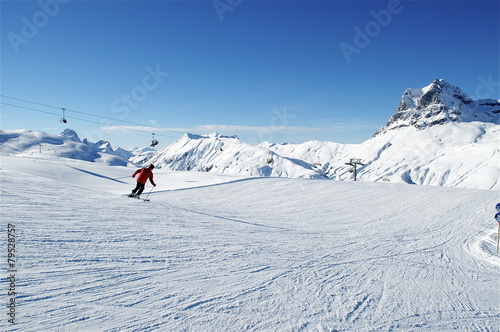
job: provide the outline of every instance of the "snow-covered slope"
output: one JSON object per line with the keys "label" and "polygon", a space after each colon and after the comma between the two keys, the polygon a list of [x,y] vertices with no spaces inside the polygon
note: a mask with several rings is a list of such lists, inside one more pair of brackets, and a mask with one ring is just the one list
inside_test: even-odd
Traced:
{"label": "snow-covered slope", "polygon": [[463,122],[429,127],[425,131],[413,127],[393,129],[370,139],[340,156],[339,160],[332,162],[331,167],[327,174],[333,178],[344,179],[353,177],[348,171],[350,167],[344,164],[350,158],[360,158],[366,165],[360,169],[358,178],[363,181],[387,181],[399,183],[497,190],[500,189],[500,125],[475,122]]}
{"label": "snow-covered slope", "polygon": [[58,136],[52,135],[42,132],[25,129],[13,130],[0,129],[0,154],[30,155],[39,154],[49,158],[55,156],[66,158],[97,162],[117,166],[126,166],[128,163],[127,159],[133,156],[132,154],[120,148],[113,149],[110,143],[106,141],[100,141],[96,143],[89,142],[85,138],[82,142],[77,133],[70,129],[66,129]]}
{"label": "snow-covered slope", "polygon": [[324,141],[309,141],[301,144],[278,144],[267,142],[262,143],[258,146],[268,149],[276,154],[297,160],[301,160],[311,165],[325,174],[326,171],[330,169],[330,165],[333,161],[341,159],[341,157],[357,146],[356,144],[343,144]]}
{"label": "snow-covered slope", "polygon": [[[362,183],[275,178],[246,179],[208,173],[155,171],[157,186],[147,202],[122,197],[116,193],[128,193],[135,183],[130,174],[134,169],[60,158],[44,159],[34,156],[1,157],[1,219],[16,228],[16,325],[8,324],[5,305],[0,329],[12,331],[282,331],[497,331],[500,317],[498,278],[499,259],[495,252],[496,223],[493,218],[498,195],[493,191],[377,183]],[[186,186],[199,186],[183,190],[182,183]]]}
{"label": "snow-covered slope", "polygon": [[261,176],[307,178],[325,178],[323,174],[312,165],[301,159],[281,156],[261,146],[255,146],[242,142],[236,136],[228,137],[216,133],[205,136],[186,134],[152,158],[146,163],[153,163],[157,167],[180,171],[195,171],[214,172],[226,174],[236,174],[248,176]]}
{"label": "snow-covered slope", "polygon": [[149,147],[143,147],[141,148],[137,147],[130,150],[129,151],[132,155],[133,156],[129,158],[129,161],[136,164],[143,165],[147,163],[151,158],[155,156],[158,152],[156,149]]}

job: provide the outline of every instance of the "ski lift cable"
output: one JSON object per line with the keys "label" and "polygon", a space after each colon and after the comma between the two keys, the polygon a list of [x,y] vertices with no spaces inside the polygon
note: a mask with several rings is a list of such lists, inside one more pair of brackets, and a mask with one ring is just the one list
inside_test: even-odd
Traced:
{"label": "ski lift cable", "polygon": [[60,109],[62,108],[58,107],[41,103],[36,102],[23,99],[13,97],[0,94],[1,97],[7,98],[19,101],[21,101],[38,105],[53,108]]}
{"label": "ski lift cable", "polygon": [[[184,134],[184,132],[161,128],[130,121],[99,115],[65,108],[66,111],[100,118],[116,121],[124,123],[136,125],[144,127],[149,127],[157,129],[164,131],[168,131],[177,133]],[[1,97],[7,98],[15,100],[34,104],[51,108],[60,109],[62,108],[57,106],[40,103],[24,99],[8,96],[0,94]],[[158,136],[171,137],[166,135],[158,134]],[[15,106],[14,104],[10,106]],[[134,129],[129,129],[132,130]]]}
{"label": "ski lift cable", "polygon": [[[32,111],[48,114],[58,116],[61,114],[52,112],[21,106],[17,105],[15,105],[3,102],[0,102],[0,104],[19,108]],[[102,125],[100,122],[86,119],[79,118],[77,117],[71,116],[70,119],[73,119],[97,124]],[[124,128],[124,130],[137,131],[135,132],[145,133],[149,133],[149,131],[142,130],[130,128]],[[156,135],[166,137],[172,138],[176,138],[177,140],[178,137],[171,136],[158,134]]]}
{"label": "ski lift cable", "polygon": [[[184,132],[167,129],[162,128],[158,127],[153,127],[149,125],[145,125],[140,123],[123,120],[90,113],[86,112],[78,111],[70,109],[65,108],[66,111],[101,118],[126,123],[140,126],[145,127],[149,127],[162,130],[165,131],[175,132],[177,133],[184,134]],[[13,97],[0,94],[1,97],[3,97],[20,101],[34,104],[43,106],[57,109],[61,109],[61,107],[36,102],[24,99],[18,98]],[[171,136],[163,135],[161,134],[157,134],[160,136],[169,137],[173,137]],[[129,129],[132,130],[134,129]]]}
{"label": "ski lift cable", "polygon": [[5,106],[10,106],[24,109],[29,110],[36,111],[42,113],[50,114],[53,115],[60,116],[60,113],[56,113],[47,111],[39,110],[31,108],[29,108],[21,106],[11,104],[3,102],[0,102],[0,104],[7,105]]}

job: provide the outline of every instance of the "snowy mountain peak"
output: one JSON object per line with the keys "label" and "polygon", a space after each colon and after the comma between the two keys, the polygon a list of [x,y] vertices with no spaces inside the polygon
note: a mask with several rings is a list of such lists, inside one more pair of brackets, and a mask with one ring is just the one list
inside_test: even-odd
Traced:
{"label": "snowy mountain peak", "polygon": [[401,98],[399,105],[395,114],[391,117],[386,125],[376,132],[374,136],[385,132],[392,129],[412,126],[420,129],[451,122],[469,122],[474,121],[495,123],[500,125],[500,102],[497,100],[474,100],[466,93],[458,87],[453,85],[442,79],[436,79],[429,85],[423,88],[407,89]]}
{"label": "snowy mountain peak", "polygon": [[426,87],[422,89],[423,94],[421,97],[421,105],[424,106],[430,105],[432,103],[440,102],[444,103],[452,97],[461,101],[465,104],[469,104],[473,101],[468,94],[464,92],[458,87],[454,86],[442,79],[435,79],[431,84]]}
{"label": "snowy mountain peak", "polygon": [[76,142],[81,142],[81,141],[78,135],[74,130],[68,128],[64,130],[59,136],[65,140],[70,140]]}
{"label": "snowy mountain peak", "polygon": [[[205,136],[190,134],[186,134],[162,151],[155,155],[140,161],[140,164],[153,163],[159,169],[168,169],[174,171],[198,171],[251,176],[277,176],[301,178],[325,178],[324,173],[317,169],[311,164],[302,160],[280,156],[266,148],[262,146],[253,146],[239,140],[237,136],[224,136],[217,133],[212,133]],[[139,161],[134,159],[134,163]]]}

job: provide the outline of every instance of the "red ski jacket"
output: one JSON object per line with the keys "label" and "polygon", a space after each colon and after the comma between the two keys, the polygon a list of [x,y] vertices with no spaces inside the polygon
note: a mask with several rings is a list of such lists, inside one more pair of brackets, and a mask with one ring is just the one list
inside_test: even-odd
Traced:
{"label": "red ski jacket", "polygon": [[137,179],[136,177],[137,182],[142,183],[140,184],[145,184],[147,181],[149,179],[152,185],[155,186],[156,186],[155,182],[153,180],[153,174],[151,169],[149,168],[141,168],[143,169],[139,169],[131,176],[135,177],[138,173]]}

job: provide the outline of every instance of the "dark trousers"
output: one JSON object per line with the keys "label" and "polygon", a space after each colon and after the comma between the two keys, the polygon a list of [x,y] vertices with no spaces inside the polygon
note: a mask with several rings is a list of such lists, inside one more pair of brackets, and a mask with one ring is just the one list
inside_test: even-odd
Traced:
{"label": "dark trousers", "polygon": [[136,187],[132,190],[132,193],[138,195],[138,196],[141,195],[145,188],[145,184],[144,184],[137,182],[137,183]]}

